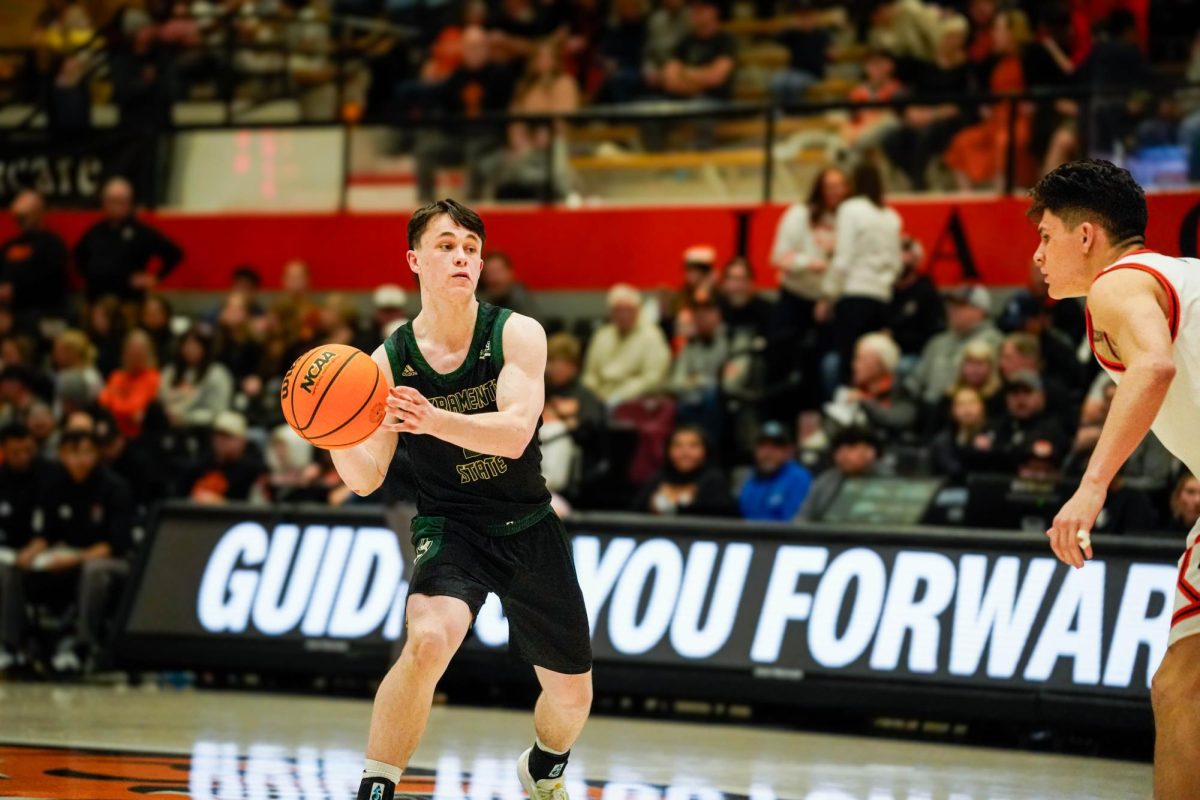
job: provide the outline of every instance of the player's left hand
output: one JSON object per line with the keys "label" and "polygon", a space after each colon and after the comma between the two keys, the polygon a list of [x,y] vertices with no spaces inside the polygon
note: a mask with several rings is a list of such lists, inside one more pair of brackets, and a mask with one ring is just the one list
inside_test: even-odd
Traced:
{"label": "player's left hand", "polygon": [[387,430],[399,433],[428,434],[433,436],[439,411],[417,389],[402,387],[391,387],[388,394],[387,405],[390,414],[399,418],[396,422],[384,422],[382,427]]}
{"label": "player's left hand", "polygon": [[1051,547],[1061,562],[1080,569],[1084,563],[1084,555],[1088,560],[1094,556],[1090,545],[1082,551],[1080,547],[1079,531],[1086,531],[1090,533],[1106,499],[1106,489],[1085,485],[1081,485],[1055,517],[1052,526],[1045,534],[1050,538]]}

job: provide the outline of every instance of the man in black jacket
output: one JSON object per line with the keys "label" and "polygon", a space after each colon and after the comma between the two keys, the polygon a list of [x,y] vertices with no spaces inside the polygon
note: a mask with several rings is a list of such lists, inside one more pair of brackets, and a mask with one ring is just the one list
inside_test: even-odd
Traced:
{"label": "man in black jacket", "polygon": [[57,672],[75,672],[81,669],[81,658],[86,659],[103,641],[104,627],[116,585],[128,574],[128,562],[120,558],[130,547],[134,517],[133,499],[127,481],[101,464],[100,448],[93,431],[69,430],[62,434],[59,446],[60,467],[49,474],[41,490],[34,527],[35,537],[17,558],[31,600],[63,612],[74,600],[78,614],[74,634],[62,637],[50,662]]}
{"label": "man in black jacket", "polygon": [[19,657],[25,621],[25,605],[17,559],[33,538],[34,511],[49,465],[37,456],[37,444],[32,434],[24,425],[13,423],[0,428],[0,450],[3,454],[3,463],[0,467],[0,673],[12,667]]}
{"label": "man in black jacket", "polygon": [[0,245],[0,301],[9,303],[17,312],[17,326],[24,334],[41,335],[40,319],[63,319],[66,315],[67,295],[66,275],[68,250],[60,236],[42,227],[45,205],[43,197],[34,190],[24,190],[17,194],[11,206],[11,211],[20,233]]}
{"label": "man in black jacket", "polygon": [[[109,179],[102,190],[102,206],[104,217],[85,232],[75,247],[76,265],[85,282],[86,296],[91,301],[106,295],[115,295],[124,301],[139,301],[178,266],[184,256],[181,249],[161,232],[136,218],[133,203],[133,189],[128,181],[120,177]],[[153,259],[160,261],[157,273],[150,272],[149,267]]]}

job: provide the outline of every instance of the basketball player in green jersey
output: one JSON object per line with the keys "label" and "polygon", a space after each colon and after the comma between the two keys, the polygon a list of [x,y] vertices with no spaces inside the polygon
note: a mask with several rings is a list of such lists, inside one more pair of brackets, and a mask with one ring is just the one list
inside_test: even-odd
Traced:
{"label": "basketball player in green jersey", "polygon": [[500,596],[509,624],[510,649],[534,668],[543,690],[534,709],[535,742],[518,758],[518,775],[531,800],[569,800],[562,779],[569,752],[587,720],[592,699],[590,631],[565,529],[549,505],[550,495],[541,476],[537,433],[543,409],[547,338],[536,320],[475,300],[486,232],[478,214],[452,200],[441,200],[417,210],[408,223],[408,266],[419,278],[422,308],[416,318],[398,329],[372,354],[391,384],[388,402],[390,417],[364,444],[332,453],[339,474],[353,491],[366,496],[381,485],[397,445],[408,448],[418,495],[412,534],[417,556],[406,608],[407,632],[402,654],[384,679],[375,698],[359,800],[390,800],[426,726],[436,686],[490,591]]}

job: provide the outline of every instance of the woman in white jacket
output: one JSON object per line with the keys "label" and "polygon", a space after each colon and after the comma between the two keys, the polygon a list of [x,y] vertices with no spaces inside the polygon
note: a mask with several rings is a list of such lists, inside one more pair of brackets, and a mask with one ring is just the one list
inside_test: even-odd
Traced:
{"label": "woman in white jacket", "polygon": [[833,257],[825,274],[823,289],[826,302],[822,310],[833,304],[835,346],[839,360],[839,384],[848,386],[855,343],[862,335],[888,326],[887,309],[892,297],[893,286],[902,269],[901,250],[901,221],[899,215],[884,203],[882,178],[877,167],[864,161],[855,168],[852,179],[852,196],[839,206],[836,224],[836,242]]}

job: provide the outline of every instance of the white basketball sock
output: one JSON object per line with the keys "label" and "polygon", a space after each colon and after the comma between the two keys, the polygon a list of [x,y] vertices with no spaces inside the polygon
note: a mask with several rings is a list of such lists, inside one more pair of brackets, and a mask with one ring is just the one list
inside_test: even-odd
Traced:
{"label": "white basketball sock", "polygon": [[388,780],[395,784],[399,784],[403,772],[402,768],[382,762],[371,759],[365,759],[362,778],[383,778]]}

